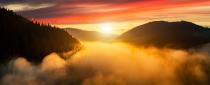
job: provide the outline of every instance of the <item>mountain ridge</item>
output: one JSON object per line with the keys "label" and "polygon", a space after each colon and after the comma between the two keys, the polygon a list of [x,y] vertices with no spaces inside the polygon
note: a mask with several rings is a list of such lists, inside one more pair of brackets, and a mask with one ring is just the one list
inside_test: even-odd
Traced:
{"label": "mountain ridge", "polygon": [[88,31],[75,28],[64,28],[65,32],[66,31],[74,37],[78,39],[78,40],[85,41],[96,41],[107,42],[111,41],[115,39],[116,35],[112,34],[105,34],[100,32],[92,31]]}
{"label": "mountain ridge", "polygon": [[164,21],[153,21],[155,22],[150,22],[136,27],[124,33],[117,38],[120,40],[134,45],[141,46],[154,46],[158,47],[181,48],[189,48],[200,45],[210,42],[210,29],[195,24],[191,22],[185,21],[170,22]]}

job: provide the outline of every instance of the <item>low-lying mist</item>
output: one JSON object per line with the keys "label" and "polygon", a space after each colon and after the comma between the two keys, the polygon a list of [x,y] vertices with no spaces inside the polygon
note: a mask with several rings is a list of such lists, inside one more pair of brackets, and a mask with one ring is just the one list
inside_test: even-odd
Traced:
{"label": "low-lying mist", "polygon": [[69,59],[64,61],[58,54],[54,53],[47,56],[43,59],[42,63],[38,65],[34,65],[34,64],[21,57],[10,61],[6,67],[5,65],[5,73],[1,80],[0,85],[209,85],[210,83],[210,49],[210,45],[206,45],[198,49],[181,50],[169,49],[166,48],[160,49],[153,47],[143,48],[139,48],[131,46],[126,44],[120,43],[112,43],[90,42],[83,42],[84,48]]}

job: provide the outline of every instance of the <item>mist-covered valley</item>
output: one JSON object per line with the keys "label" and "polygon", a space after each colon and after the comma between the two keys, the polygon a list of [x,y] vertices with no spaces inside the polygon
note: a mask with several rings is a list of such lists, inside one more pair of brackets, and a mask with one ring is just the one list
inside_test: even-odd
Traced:
{"label": "mist-covered valley", "polygon": [[209,85],[210,73],[209,75],[210,69],[209,70],[210,63],[209,54],[210,50],[210,46],[208,43],[200,48],[184,50],[178,50],[166,48],[146,47],[138,47],[133,46],[123,43],[117,42],[113,43],[95,42],[82,42],[83,48],[78,52],[74,55],[69,58],[70,59],[65,60],[55,53],[52,53],[44,58],[40,64],[34,64],[26,59],[20,56],[19,58],[11,60],[5,67],[5,72],[1,80],[1,85],[59,85],[57,84],[64,85]]}
{"label": "mist-covered valley", "polygon": [[[133,15],[137,16],[138,14],[132,14],[122,12],[123,15],[118,17],[120,19],[113,23],[111,18],[118,18],[111,15],[113,13],[108,13],[109,16],[103,16],[94,13],[92,16],[78,16],[68,17],[62,16],[63,18],[56,17],[52,18],[55,15],[47,16],[42,16],[56,12],[55,16],[62,15],[67,13],[70,11],[57,11],[61,8],[69,9],[72,6],[61,5],[62,0],[56,7],[49,7],[53,9],[57,7],[61,7],[57,10],[47,10],[43,8],[34,9],[27,6],[39,6],[41,0],[27,3],[31,5],[19,5],[22,6],[26,6],[21,9],[28,9],[26,10],[19,10],[19,12],[10,10],[7,5],[12,4],[9,8],[15,8],[19,6],[12,3],[19,4],[19,0],[12,0],[1,7],[2,3],[0,0],[0,81],[0,85],[210,85],[210,28],[199,25],[194,23],[193,20],[183,21],[186,18],[181,18],[174,22],[170,22],[171,20],[162,21],[163,18],[153,21],[153,19],[144,21],[146,24],[139,24],[134,29],[132,24],[135,23],[129,21],[134,18],[125,18],[130,22],[122,25],[121,17],[126,16],[132,17]],[[77,3],[79,5],[72,5],[80,8],[83,6],[89,8],[108,6],[99,4],[93,6],[89,4],[86,5]],[[24,16],[25,13],[30,15],[37,14],[37,15],[41,14],[43,19],[31,17]],[[67,25],[73,24],[82,27],[88,27],[86,28],[73,28]],[[81,13],[91,12],[88,9],[83,9]],[[60,21],[60,26],[65,25],[67,26],[66,28],[56,27],[56,23],[58,27]],[[105,20],[110,19],[110,22],[100,22]],[[118,0],[117,0],[118,4],[124,4]],[[207,8],[209,7],[199,7],[199,9]],[[50,13],[40,14],[45,11]],[[151,0],[151,2],[156,1],[159,3],[158,0]],[[100,10],[101,8],[97,10],[103,12],[105,10]],[[135,11],[132,8],[129,12]],[[94,17],[97,15],[103,18]],[[139,2],[136,6],[141,6]],[[47,22],[57,22],[51,24]],[[113,34],[119,32],[119,35]],[[46,4],[40,7],[45,7]],[[59,12],[63,12],[60,15]],[[94,21],[95,27],[93,24]]]}

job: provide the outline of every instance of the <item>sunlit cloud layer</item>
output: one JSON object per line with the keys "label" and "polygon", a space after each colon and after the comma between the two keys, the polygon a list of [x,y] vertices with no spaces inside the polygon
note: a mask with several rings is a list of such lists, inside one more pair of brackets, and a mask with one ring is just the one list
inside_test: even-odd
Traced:
{"label": "sunlit cloud layer", "polygon": [[5,65],[6,71],[2,76],[0,84],[3,85],[66,85],[209,85],[209,76],[210,56],[209,52],[210,44],[205,45],[198,49],[181,50],[169,49],[165,48],[163,49],[159,49],[154,47],[144,48],[137,48],[127,44],[123,43],[112,43],[90,42],[82,42],[86,47],[67,60],[63,60],[57,53],[53,53],[45,57],[41,63],[35,65],[31,62],[24,58],[18,58],[10,61],[9,64]]}

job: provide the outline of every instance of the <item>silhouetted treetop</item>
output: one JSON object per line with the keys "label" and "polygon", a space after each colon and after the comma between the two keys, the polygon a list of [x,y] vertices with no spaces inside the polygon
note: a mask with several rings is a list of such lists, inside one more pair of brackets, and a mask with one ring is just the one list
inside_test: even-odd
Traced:
{"label": "silhouetted treetop", "polygon": [[65,31],[56,27],[53,27],[49,25],[46,25],[35,22],[33,22],[11,11],[4,8],[0,8],[0,41],[1,39],[0,46],[0,57],[2,62],[14,58],[18,56],[26,57],[27,59],[31,61],[40,62],[44,57],[50,53],[55,52],[60,53],[74,50],[80,46],[80,44],[78,40],[74,38]]}

